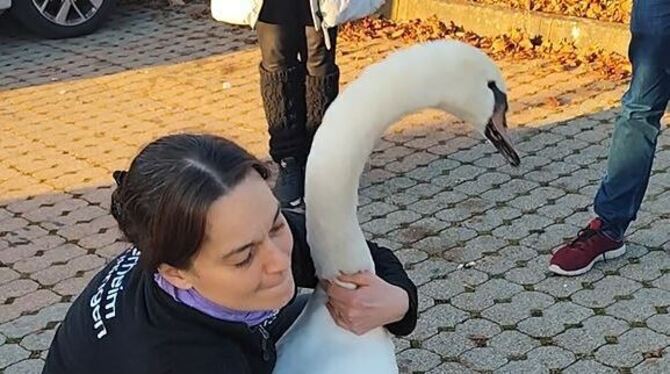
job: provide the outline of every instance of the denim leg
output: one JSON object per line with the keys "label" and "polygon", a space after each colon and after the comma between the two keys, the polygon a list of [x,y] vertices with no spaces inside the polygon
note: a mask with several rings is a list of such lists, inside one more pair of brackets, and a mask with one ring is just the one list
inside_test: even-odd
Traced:
{"label": "denim leg", "polygon": [[633,68],[633,77],[629,88],[622,99],[622,110],[616,123],[609,155],[606,175],[595,198],[595,213],[605,221],[605,231],[616,239],[622,238],[628,226],[636,217],[642,200],[646,191],[653,163],[657,139],[660,129],[660,122],[670,97],[670,77],[668,44],[670,37],[646,34],[633,34],[629,49],[629,55]]}

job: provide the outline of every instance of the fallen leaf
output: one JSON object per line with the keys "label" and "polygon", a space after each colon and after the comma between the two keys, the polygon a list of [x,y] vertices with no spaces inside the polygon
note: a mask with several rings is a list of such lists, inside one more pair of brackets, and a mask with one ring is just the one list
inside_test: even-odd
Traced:
{"label": "fallen leaf", "polygon": [[645,352],[643,354],[644,359],[653,359],[662,358],[663,356],[663,352],[664,348],[659,348],[653,351]]}
{"label": "fallen leaf", "polygon": [[632,0],[469,0],[470,2],[482,4],[492,4],[505,6],[516,9],[533,11],[594,19],[610,22],[625,23],[629,21],[632,4]]}
{"label": "fallen leaf", "polygon": [[[445,23],[433,16],[426,19],[415,19],[397,22],[375,16],[364,18],[360,20],[343,25],[339,35],[343,40],[357,42],[375,39],[386,39],[409,43],[414,43],[442,39],[456,39],[470,44],[487,52],[494,58],[514,58],[518,60],[542,58],[556,62],[559,68],[555,71],[568,71],[583,67],[600,74],[606,79],[617,81],[630,77],[631,72],[627,57],[618,54],[604,51],[595,47],[580,51],[573,44],[565,42],[561,43],[544,42],[540,36],[535,35],[531,36],[519,29],[492,37],[480,36],[473,32],[466,30],[452,22]],[[549,104],[558,106],[563,104],[554,102]],[[523,6],[532,6],[527,4]]]}
{"label": "fallen leaf", "polygon": [[549,107],[555,108],[560,106],[562,105],[561,101],[557,98],[553,96],[552,96],[545,98],[545,105]]}
{"label": "fallen leaf", "polygon": [[476,347],[486,347],[488,342],[488,338],[486,336],[478,334],[471,334],[467,337],[475,344]]}
{"label": "fallen leaf", "polygon": [[209,18],[210,16],[210,10],[209,6],[202,4],[198,4],[200,5],[194,5],[188,8],[187,12],[192,19],[202,19]]}

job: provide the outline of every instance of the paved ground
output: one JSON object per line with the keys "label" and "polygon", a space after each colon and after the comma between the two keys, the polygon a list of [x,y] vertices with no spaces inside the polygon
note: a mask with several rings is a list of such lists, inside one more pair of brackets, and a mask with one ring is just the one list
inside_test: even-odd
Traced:
{"label": "paved ground", "polygon": [[[670,373],[670,255],[670,136],[662,133],[655,172],[644,209],[629,238],[629,252],[624,258],[602,264],[586,276],[570,279],[553,276],[545,270],[550,249],[578,230],[591,215],[588,210],[605,162],[607,145],[618,99],[625,87],[585,72],[562,72],[550,63],[539,61],[499,62],[509,82],[514,136],[523,155],[523,166],[513,170],[480,137],[454,118],[431,110],[406,118],[389,132],[378,147],[362,180],[360,217],[366,232],[396,250],[420,288],[422,313],[418,329],[407,339],[397,339],[398,358],[404,372],[455,373],[475,372],[526,373]],[[252,32],[225,26],[181,12],[125,7],[100,32],[88,37],[64,41],[39,40],[0,22],[0,141],[0,373],[38,373],[55,329],[73,298],[100,267],[124,248],[112,218],[107,214],[112,170],[125,167],[137,148],[156,136],[186,129],[215,132],[235,139],[262,157],[267,157],[265,127],[257,87],[257,53]],[[355,77],[359,70],[399,46],[390,42],[376,41],[358,44],[342,43],[340,58],[345,83]],[[473,261],[472,268],[458,269],[458,265]]]}

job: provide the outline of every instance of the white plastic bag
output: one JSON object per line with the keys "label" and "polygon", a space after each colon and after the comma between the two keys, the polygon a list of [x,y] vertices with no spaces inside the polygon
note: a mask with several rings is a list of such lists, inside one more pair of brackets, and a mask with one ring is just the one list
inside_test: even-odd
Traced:
{"label": "white plastic bag", "polygon": [[211,12],[214,19],[218,21],[232,24],[253,26],[260,11],[262,4],[262,0],[211,0]]}
{"label": "white plastic bag", "polygon": [[386,0],[317,0],[319,5],[319,9],[321,17],[321,22],[325,28],[329,28],[370,15],[379,9]]}

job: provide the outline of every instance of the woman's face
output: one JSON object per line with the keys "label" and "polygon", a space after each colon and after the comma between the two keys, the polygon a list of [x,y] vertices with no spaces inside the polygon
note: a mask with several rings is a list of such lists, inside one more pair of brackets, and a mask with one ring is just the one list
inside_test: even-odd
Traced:
{"label": "woman's face", "polygon": [[192,287],[207,299],[223,306],[237,310],[268,310],[280,308],[288,303],[292,297],[295,289],[291,268],[291,257],[293,242],[292,234],[284,217],[279,210],[279,205],[266,182],[256,172],[250,172],[246,178],[224,196],[215,201],[208,213],[206,235],[203,244],[193,259],[192,266],[186,270],[178,270],[185,281],[185,285],[175,285],[184,288]]}

